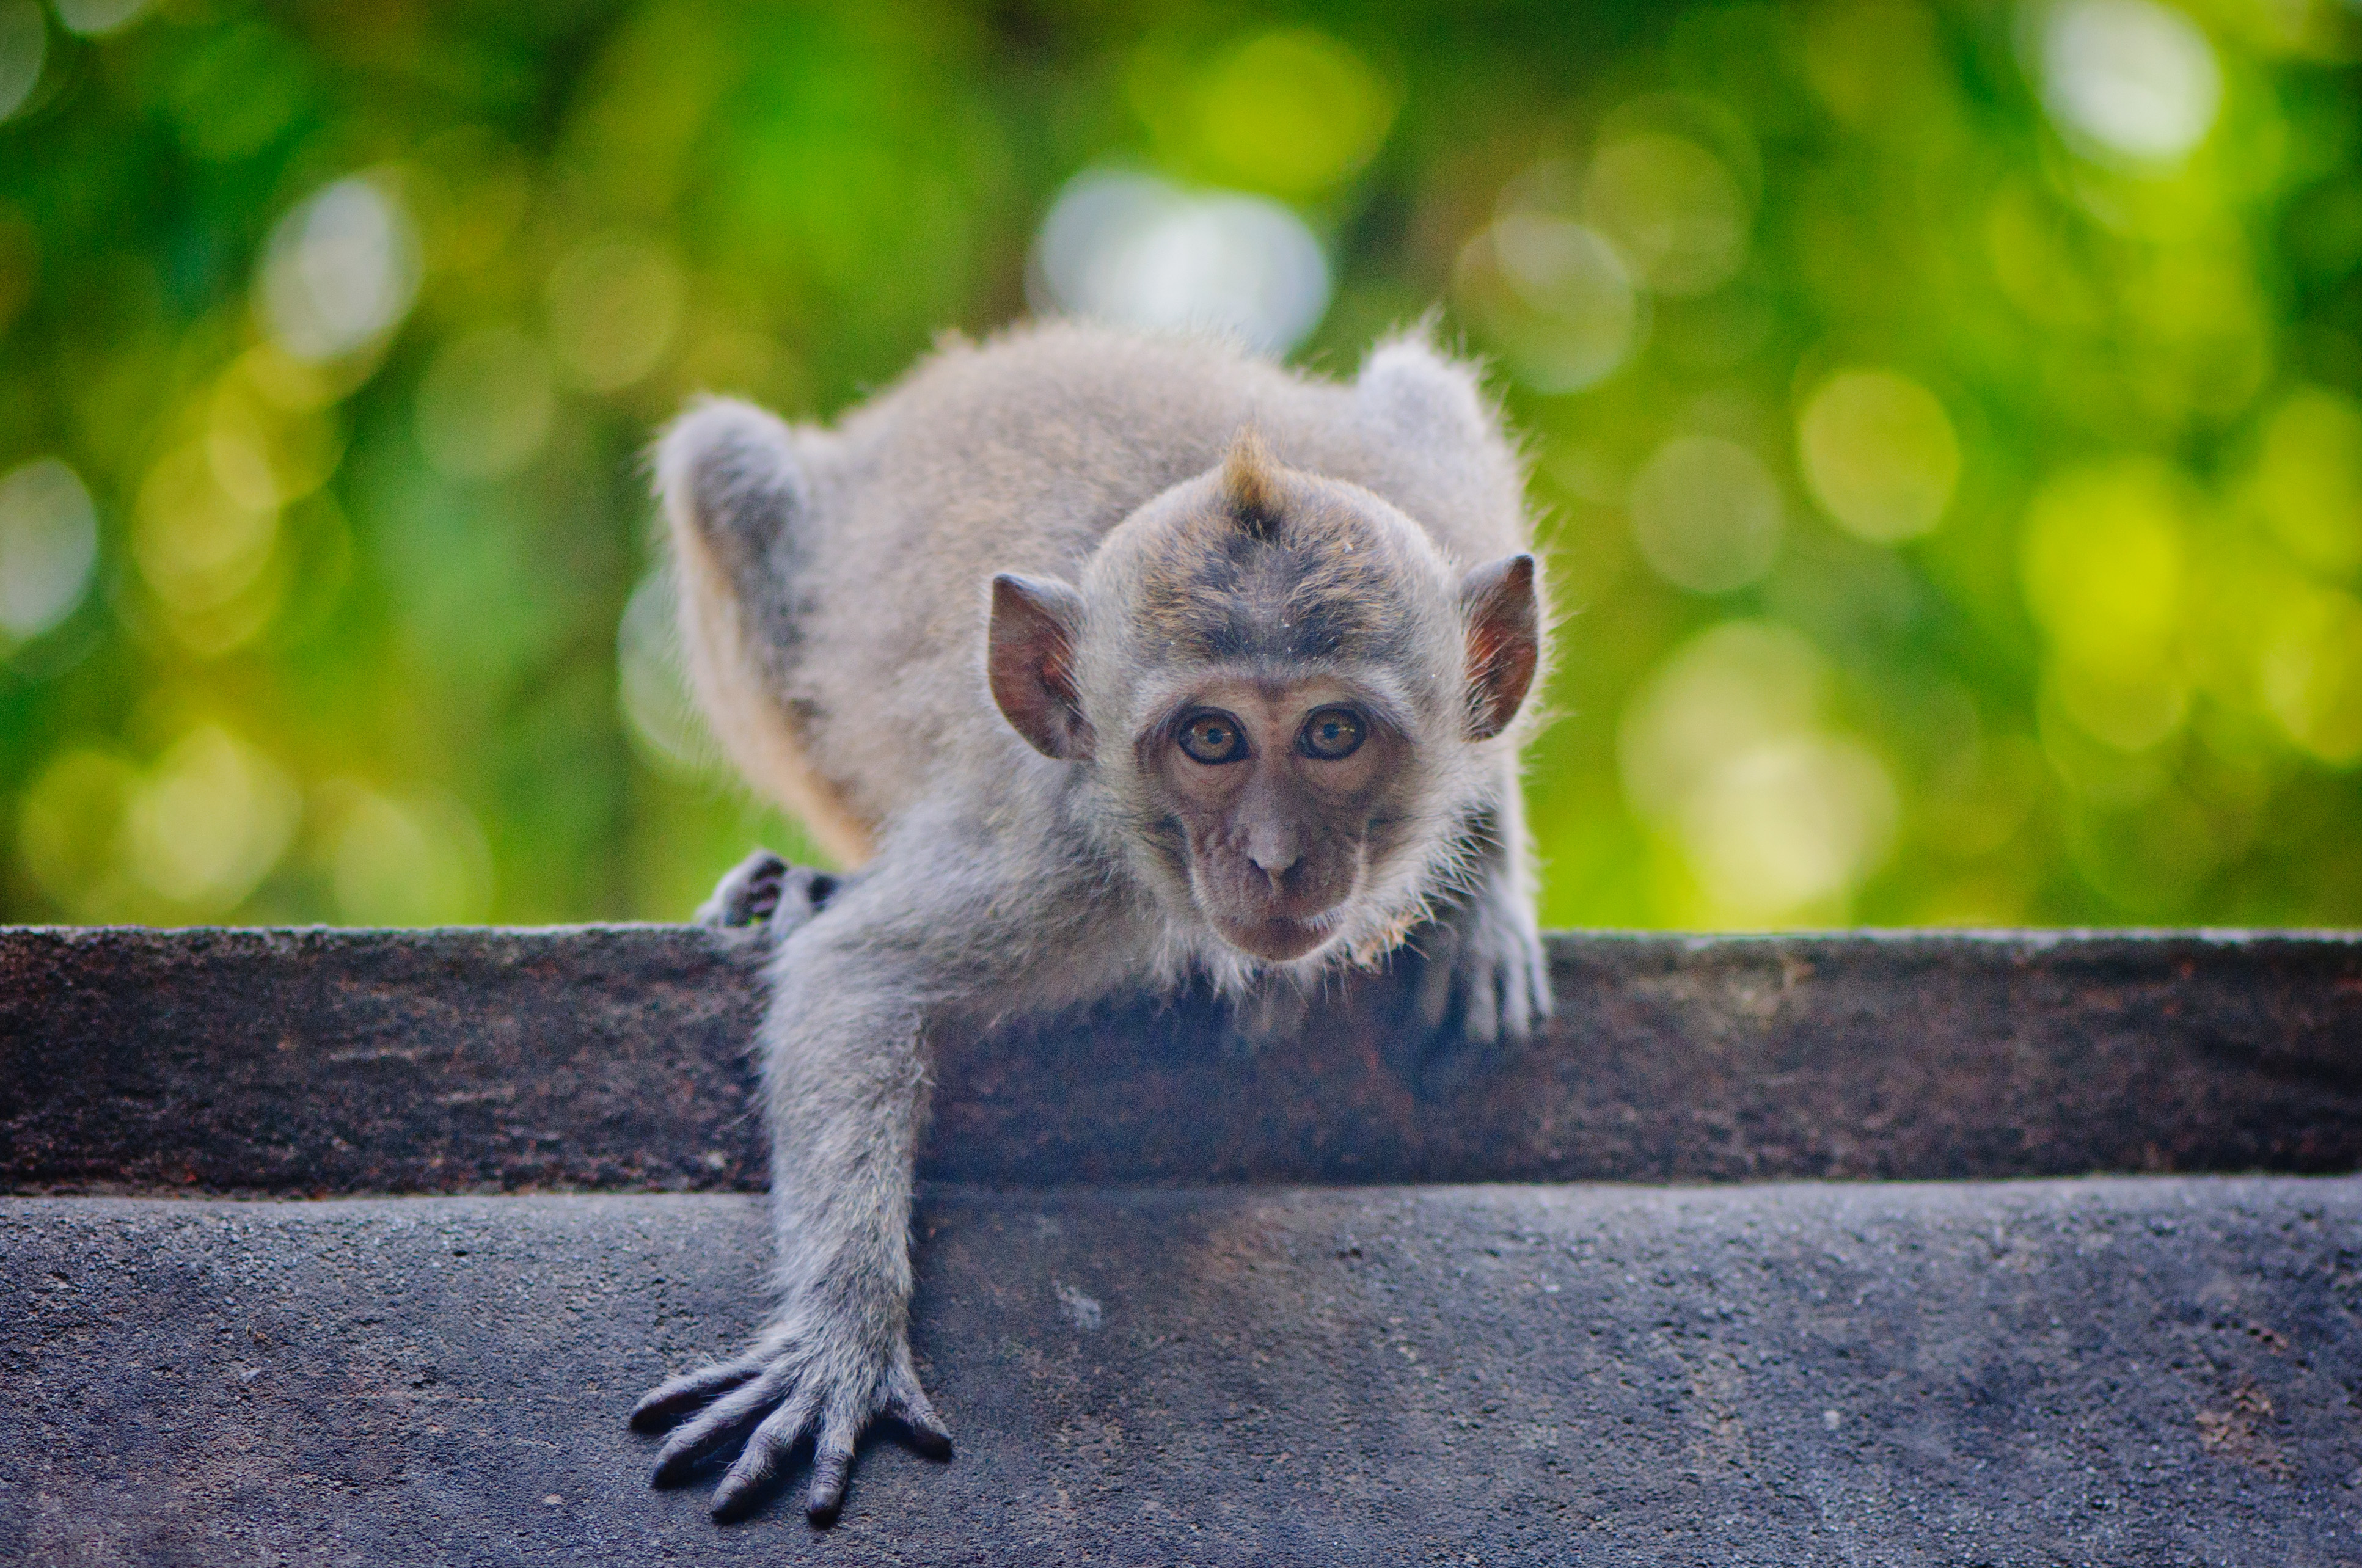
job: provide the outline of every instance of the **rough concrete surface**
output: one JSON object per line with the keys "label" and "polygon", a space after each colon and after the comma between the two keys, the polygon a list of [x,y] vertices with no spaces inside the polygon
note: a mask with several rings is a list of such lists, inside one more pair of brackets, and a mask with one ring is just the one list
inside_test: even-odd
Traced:
{"label": "rough concrete surface", "polygon": [[2362,1179],[2141,1178],[1989,1185],[1793,1185],[1703,1189],[1562,1187],[930,1191],[921,1205],[916,1349],[960,1446],[941,1465],[884,1442],[864,1459],[843,1524],[821,1535],[784,1498],[745,1524],[711,1525],[699,1489],[649,1491],[650,1443],[623,1425],[631,1398],[659,1375],[733,1345],[754,1324],[767,1244],[757,1199],[723,1195],[439,1198],[313,1202],[40,1198],[0,1202],[0,1559],[40,1564],[839,1562],[885,1563],[2327,1564],[2362,1561]]}
{"label": "rough concrete surface", "polygon": [[[1591,935],[1551,938],[1559,1018],[1527,1052],[1488,1068],[1418,1057],[1393,1020],[1398,979],[1373,979],[1333,999],[1302,1042],[1251,1051],[1204,1001],[934,1041],[937,1093],[922,1171],[936,1179],[1037,1187],[1076,1182],[1741,1180],[1796,1177],[1967,1178],[2092,1172],[2344,1172],[2362,1168],[2362,940],[2351,934],[1870,933],[1743,938]],[[443,932],[0,930],[0,1191],[330,1193],[551,1189],[751,1189],[764,1174],[745,1055],[759,997],[756,947],[745,934],[645,926]]]}
{"label": "rough concrete surface", "polygon": [[[1402,976],[1349,987],[1298,1043],[1251,1050],[1205,999],[937,1039],[913,1343],[960,1447],[948,1464],[874,1444],[837,1530],[813,1532],[786,1498],[744,1525],[712,1526],[699,1488],[648,1491],[653,1442],[623,1425],[635,1396],[668,1373],[736,1347],[762,1309],[761,1146],[745,1052],[762,987],[756,943],[674,926],[413,933],[0,930],[0,1564],[874,1563],[2362,1564],[2362,938],[2224,933],[1552,938],[1561,1017],[1527,1052],[1498,1064],[1422,1057],[1395,1025]],[[2186,1174],[2097,1179],[1674,1187],[1551,1185],[1583,1180],[2062,1176],[2105,1170]],[[440,1194],[240,1202],[201,1194]]]}

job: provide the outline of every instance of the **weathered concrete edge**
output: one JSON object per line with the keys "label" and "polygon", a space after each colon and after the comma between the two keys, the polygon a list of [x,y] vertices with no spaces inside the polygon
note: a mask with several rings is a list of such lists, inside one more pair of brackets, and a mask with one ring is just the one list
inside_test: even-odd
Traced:
{"label": "weathered concrete edge", "polygon": [[[1424,1055],[1395,1022],[1396,980],[1358,984],[1290,1048],[1249,1050],[1203,999],[935,1041],[938,1092],[923,1170],[935,1178],[1021,1185],[1116,1181],[1760,1180],[1787,1176],[1968,1177],[2122,1171],[2349,1170],[2362,1165],[2362,933],[2200,931],[1556,934],[1551,945],[1562,1011],[1544,1039],[1506,1063]],[[762,1184],[745,1048],[759,1005],[759,945],[747,935],[659,925],[410,930],[0,928],[0,1190],[341,1192],[742,1189]]]}
{"label": "weathered concrete edge", "polygon": [[[2199,949],[2235,949],[2277,945],[2362,948],[2362,927],[2168,926],[1956,927],[1876,927],[1872,926],[1715,932],[1612,927],[1551,930],[1542,934],[1553,955],[1596,946],[1619,948],[1656,946],[1688,953],[1806,945],[1937,951],[1953,947],[1972,951],[2012,949],[2041,954],[2061,949],[2098,952],[2119,946],[2133,952],[2181,944]],[[686,922],[618,921],[521,925],[370,926],[153,926],[128,924],[0,923],[0,941],[33,937],[72,943],[102,943],[127,938],[270,945],[370,946],[392,941],[434,943],[456,937],[572,944],[587,938],[657,936],[737,943],[747,939],[743,933],[719,933]]]}
{"label": "weathered concrete edge", "polygon": [[17,1372],[0,1426],[1,1534],[41,1563],[314,1559],[326,1529],[348,1561],[560,1564],[637,1555],[702,1563],[805,1561],[1121,1563],[1452,1561],[1654,1563],[2331,1562],[2349,1556],[2362,1308],[2353,1264],[2362,1181],[2227,1180],[1722,1188],[1544,1187],[932,1189],[921,1198],[913,1348],[960,1444],[948,1466],[881,1441],[866,1453],[838,1530],[814,1534],[782,1496],[760,1518],[723,1529],[705,1518],[702,1487],[648,1489],[649,1439],[626,1432],[618,1415],[652,1379],[739,1342],[759,1320],[769,1242],[760,1206],[734,1198],[628,1196],[353,1204],[0,1201],[0,1362]]}

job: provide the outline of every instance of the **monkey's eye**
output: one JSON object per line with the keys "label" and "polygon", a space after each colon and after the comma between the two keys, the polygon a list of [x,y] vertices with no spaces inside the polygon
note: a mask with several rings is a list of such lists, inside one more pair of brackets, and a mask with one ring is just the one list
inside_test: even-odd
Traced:
{"label": "monkey's eye", "polygon": [[1362,745],[1366,734],[1365,722],[1352,710],[1341,707],[1329,707],[1317,710],[1308,717],[1297,740],[1302,753],[1316,759],[1335,760],[1349,756]]}
{"label": "monkey's eye", "polygon": [[1243,759],[1248,752],[1242,728],[1231,715],[1219,712],[1202,712],[1188,718],[1179,732],[1178,742],[1184,753],[1201,764],[1218,765]]}

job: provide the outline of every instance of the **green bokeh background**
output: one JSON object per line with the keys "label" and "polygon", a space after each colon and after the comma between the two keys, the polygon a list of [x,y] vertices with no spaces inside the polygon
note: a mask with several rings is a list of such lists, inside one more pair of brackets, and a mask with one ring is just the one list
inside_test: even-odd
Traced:
{"label": "green bokeh background", "polygon": [[[805,854],[797,828],[746,799],[683,721],[662,658],[643,454],[653,429],[701,387],[824,418],[895,377],[945,327],[978,335],[1028,313],[1028,250],[1058,190],[1087,168],[1127,168],[1286,203],[1326,247],[1336,291],[1297,361],[1346,373],[1375,335],[1440,305],[1443,333],[1483,355],[1529,447],[1562,635],[1529,786],[1551,924],[2348,923],[2362,920],[2362,141],[2361,12],[2343,0],[1824,5],[1151,5],[234,4],[1,1],[0,567],[17,632],[0,631],[0,920],[390,922],[680,918],[753,840]],[[274,233],[331,187],[398,215],[416,289],[386,329],[314,362],[289,354],[259,304]],[[40,586],[73,562],[78,494],[96,525],[95,565],[69,607]]]}

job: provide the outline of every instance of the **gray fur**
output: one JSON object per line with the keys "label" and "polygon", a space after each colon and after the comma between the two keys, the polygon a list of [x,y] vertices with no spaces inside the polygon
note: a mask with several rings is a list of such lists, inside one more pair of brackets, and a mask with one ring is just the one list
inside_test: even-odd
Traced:
{"label": "gray fur", "polygon": [[[1414,335],[1379,346],[1352,384],[1312,380],[1213,343],[1055,324],[944,348],[832,430],[789,426],[744,403],[706,403],[666,434],[657,461],[701,696],[734,758],[863,873],[822,889],[759,856],[726,878],[706,918],[767,926],[778,942],[762,1042],[778,1246],[778,1314],[746,1356],[675,1379],[643,1400],[635,1422],[676,1426],[658,1460],[663,1481],[753,1430],[714,1499],[720,1516],[744,1508],[801,1435],[818,1440],[810,1511],[833,1514],[858,1431],[879,1413],[898,1417],[922,1443],[947,1442],[912,1373],[906,1337],[911,1162],[924,1110],[927,1031],[1207,979],[1242,999],[1260,1032],[1299,1012],[1324,972],[1411,944],[1429,953],[1417,1000],[1430,1028],[1451,1022],[1480,1045],[1522,1038],[1551,1006],[1530,899],[1516,769],[1521,725],[1471,742],[1462,587],[1473,569],[1529,548],[1520,465],[1472,371]],[[1156,803],[1155,717],[1199,668],[1256,680],[1328,672],[1374,692],[1401,731],[1402,766],[1386,776],[1385,820],[1340,828],[1355,889],[1300,958],[1256,960],[1208,922],[1204,868]],[[1021,738],[986,689],[988,584],[998,572],[1063,585],[1080,622],[1070,674],[1095,746],[1060,761]]]}

